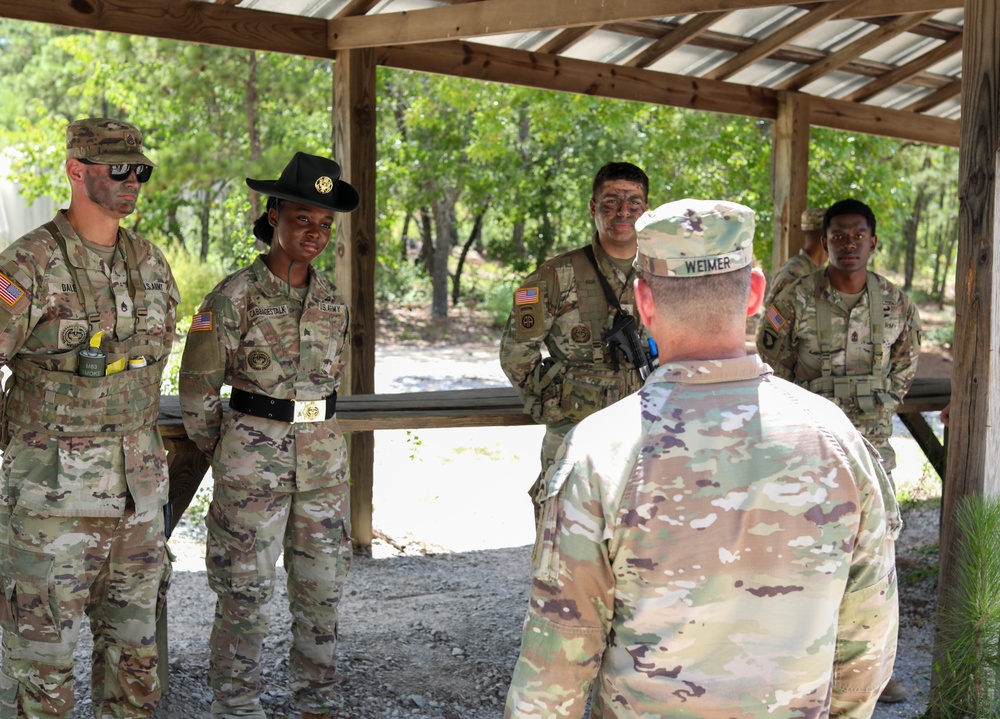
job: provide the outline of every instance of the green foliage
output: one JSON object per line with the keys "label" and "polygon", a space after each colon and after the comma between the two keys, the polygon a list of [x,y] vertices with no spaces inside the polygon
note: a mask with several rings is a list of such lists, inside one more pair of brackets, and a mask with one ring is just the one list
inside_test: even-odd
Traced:
{"label": "green foliage", "polygon": [[190,317],[200,306],[206,295],[230,272],[218,258],[213,257],[203,261],[194,256],[182,247],[171,246],[163,249],[164,254],[169,263],[181,297],[181,301],[177,309],[177,318]]}
{"label": "green foliage", "polygon": [[179,386],[178,379],[184,344],[189,331],[192,318],[190,314],[185,316],[178,316],[176,327],[176,335],[161,378],[160,390],[162,395],[171,395],[175,396],[179,394]]}
{"label": "green foliage", "polygon": [[[593,174],[612,159],[635,162],[650,175],[650,206],[686,197],[722,198],[741,202],[757,210],[756,258],[769,269],[774,230],[770,182],[772,123],[761,120],[381,68],[377,71],[376,195],[361,202],[375,203],[378,301],[434,301],[436,308],[450,293],[452,248],[468,239],[478,218],[483,218],[477,249],[519,278],[556,253],[587,242],[593,231],[588,205]],[[231,269],[248,263],[256,253],[250,229],[260,201],[246,188],[244,177],[275,178],[295,150],[329,154],[331,133],[331,61],[0,20],[0,142],[15,153],[15,173],[29,200],[45,194],[64,204],[68,198],[61,138],[68,120],[87,115],[112,115],[141,128],[158,170],[143,190],[138,212],[125,221],[161,246],[175,246]],[[905,257],[930,298],[941,300],[955,264],[957,151],[823,129],[811,129],[809,204],[820,206],[851,195],[871,204],[879,220],[876,268],[900,270]],[[427,244],[437,260],[419,268],[402,259],[403,226]],[[475,278],[468,301],[492,303],[494,278]],[[337,254],[329,250],[316,261],[317,270],[332,275]],[[915,262],[909,257],[908,222],[917,221]],[[462,289],[471,276],[463,268]]]}
{"label": "green foliage", "polygon": [[938,608],[938,638],[942,643],[944,660],[934,666],[937,681],[932,690],[929,702],[929,715],[946,719],[964,717],[1000,717],[1000,567],[1000,498],[968,496],[961,498],[954,517],[957,533],[953,562],[955,581],[946,591],[946,598]]}

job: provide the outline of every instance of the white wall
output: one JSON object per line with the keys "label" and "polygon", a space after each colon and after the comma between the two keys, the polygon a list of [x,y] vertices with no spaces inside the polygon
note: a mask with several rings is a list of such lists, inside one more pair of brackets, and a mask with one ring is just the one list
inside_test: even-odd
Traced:
{"label": "white wall", "polygon": [[45,197],[29,205],[20,194],[16,178],[10,176],[10,159],[0,153],[0,250],[4,247],[34,228],[52,219],[57,209],[56,204],[51,198]]}

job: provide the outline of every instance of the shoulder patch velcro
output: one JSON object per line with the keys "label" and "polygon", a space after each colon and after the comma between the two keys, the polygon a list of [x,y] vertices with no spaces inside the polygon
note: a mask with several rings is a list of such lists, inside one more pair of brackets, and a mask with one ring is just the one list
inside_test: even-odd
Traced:
{"label": "shoulder patch velcro", "polygon": [[213,313],[209,311],[193,314],[190,330],[191,332],[200,331],[211,331],[213,328]]}

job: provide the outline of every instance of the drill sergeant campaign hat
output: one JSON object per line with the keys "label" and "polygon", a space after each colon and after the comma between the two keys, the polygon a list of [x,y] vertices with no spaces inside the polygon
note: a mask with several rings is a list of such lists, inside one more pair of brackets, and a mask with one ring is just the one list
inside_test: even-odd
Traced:
{"label": "drill sergeant campaign hat", "polygon": [[345,181],[340,179],[341,169],[338,163],[332,159],[300,152],[296,152],[277,180],[262,180],[246,178],[246,184],[252,189],[269,196],[342,212],[352,212],[358,208],[360,201],[359,195],[355,188]]}
{"label": "drill sergeant campaign hat", "polygon": [[803,212],[801,218],[801,229],[804,231],[821,231],[822,229],[824,216],[826,211],[826,207],[808,208]]}
{"label": "drill sergeant campaign hat", "polygon": [[638,246],[633,266],[641,273],[669,277],[692,277],[731,272],[751,264],[755,212],[748,207],[728,201],[685,199],[665,204],[644,214],[636,222]]}
{"label": "drill sergeant campaign hat", "polygon": [[132,125],[109,118],[87,118],[74,121],[67,127],[66,140],[66,158],[85,160],[100,164],[142,164],[155,167],[154,163],[142,152],[142,133]]}

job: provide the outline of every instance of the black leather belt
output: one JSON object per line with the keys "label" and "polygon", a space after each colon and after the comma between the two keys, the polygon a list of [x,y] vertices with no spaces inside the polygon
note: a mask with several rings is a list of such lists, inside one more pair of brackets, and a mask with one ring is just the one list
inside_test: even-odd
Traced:
{"label": "black leather belt", "polygon": [[325,399],[315,400],[282,400],[233,388],[229,404],[233,410],[259,417],[291,423],[314,422],[324,421],[333,417],[336,409],[336,392]]}

